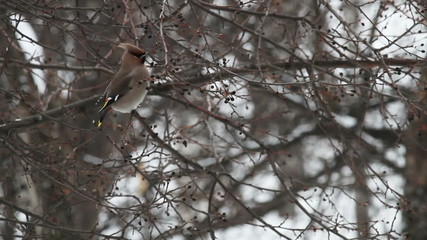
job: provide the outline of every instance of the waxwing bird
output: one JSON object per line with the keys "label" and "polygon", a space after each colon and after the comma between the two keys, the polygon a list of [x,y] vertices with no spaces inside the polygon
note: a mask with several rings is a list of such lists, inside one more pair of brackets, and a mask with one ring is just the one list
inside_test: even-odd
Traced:
{"label": "waxwing bird", "polygon": [[149,84],[149,72],[145,65],[146,55],[146,51],[128,43],[122,43],[117,46],[125,50],[122,56],[120,69],[114,76],[106,90],[106,99],[104,104],[99,113],[99,118],[97,126],[100,127],[106,115],[110,110],[110,108],[121,113],[129,113],[137,108],[143,101],[147,93]]}

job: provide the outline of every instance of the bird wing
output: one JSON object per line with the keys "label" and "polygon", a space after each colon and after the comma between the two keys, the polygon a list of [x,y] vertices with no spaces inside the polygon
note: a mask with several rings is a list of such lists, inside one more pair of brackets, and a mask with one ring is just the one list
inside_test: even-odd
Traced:
{"label": "bird wing", "polygon": [[115,77],[108,87],[106,93],[106,97],[105,102],[103,106],[99,111],[100,112],[107,108],[108,107],[119,99],[129,91],[129,84],[131,80],[131,76],[125,76],[122,81],[117,81]]}

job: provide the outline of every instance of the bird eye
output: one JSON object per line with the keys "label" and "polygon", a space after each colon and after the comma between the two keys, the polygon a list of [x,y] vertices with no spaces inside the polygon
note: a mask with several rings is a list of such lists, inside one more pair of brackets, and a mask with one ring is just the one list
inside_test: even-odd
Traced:
{"label": "bird eye", "polygon": [[147,53],[139,54],[133,53],[132,55],[138,58],[142,58],[140,59],[145,58],[146,54]]}

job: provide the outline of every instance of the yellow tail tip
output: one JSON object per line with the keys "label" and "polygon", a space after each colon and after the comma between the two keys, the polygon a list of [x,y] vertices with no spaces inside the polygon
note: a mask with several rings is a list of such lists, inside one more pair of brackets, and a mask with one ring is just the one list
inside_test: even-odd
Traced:
{"label": "yellow tail tip", "polygon": [[99,121],[98,120],[97,127],[99,127],[103,124],[101,123],[103,122]]}

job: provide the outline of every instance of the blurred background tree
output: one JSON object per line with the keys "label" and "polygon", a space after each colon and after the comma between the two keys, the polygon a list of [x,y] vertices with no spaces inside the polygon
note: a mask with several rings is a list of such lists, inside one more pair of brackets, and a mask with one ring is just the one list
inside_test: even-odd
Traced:
{"label": "blurred background tree", "polygon": [[[227,1],[52,0],[1,0],[0,77],[0,183],[0,236],[4,239],[253,239],[259,238],[310,239],[427,239],[427,163],[425,159],[427,141],[425,40],[427,36],[424,1],[333,1],[313,0]],[[102,101],[102,93],[119,65],[121,50],[115,47],[122,42],[129,42],[147,50],[151,80],[150,95],[134,115],[112,113],[100,130],[93,125]]]}

